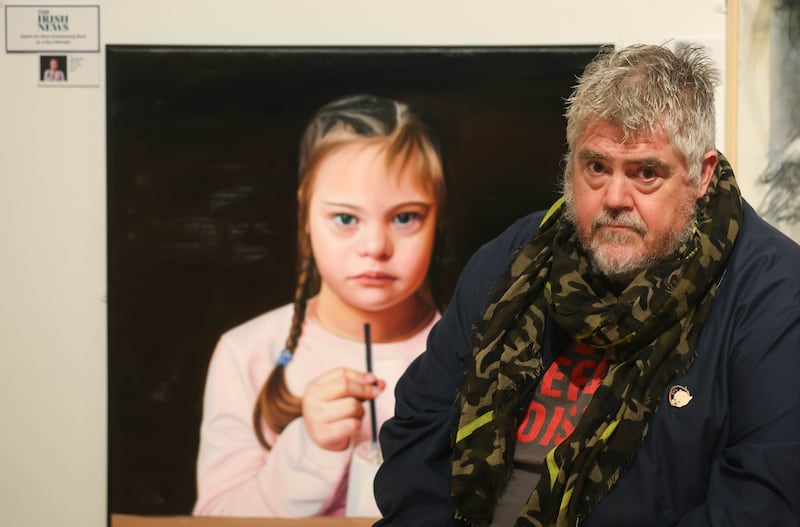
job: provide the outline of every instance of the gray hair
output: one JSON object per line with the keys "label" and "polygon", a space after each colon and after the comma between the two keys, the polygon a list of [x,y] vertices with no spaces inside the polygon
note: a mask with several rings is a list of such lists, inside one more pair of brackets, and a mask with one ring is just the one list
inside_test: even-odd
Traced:
{"label": "gray hair", "polygon": [[720,73],[701,47],[689,45],[674,52],[664,46],[646,45],[633,45],[617,50],[604,50],[587,66],[568,100],[566,113],[568,153],[565,158],[566,164],[565,177],[571,173],[572,156],[576,143],[587,127],[596,122],[606,122],[621,129],[626,139],[663,133],[677,153],[683,156],[688,168],[689,181],[699,183],[703,154],[715,148],[715,119],[714,90],[720,83]]}

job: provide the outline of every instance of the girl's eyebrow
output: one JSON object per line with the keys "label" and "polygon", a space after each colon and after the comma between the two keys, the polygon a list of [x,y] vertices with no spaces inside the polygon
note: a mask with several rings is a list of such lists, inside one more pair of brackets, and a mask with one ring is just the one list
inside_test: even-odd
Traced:
{"label": "girl's eyebrow", "polygon": [[344,207],[354,209],[360,209],[361,207],[349,203],[324,200],[323,202],[325,205],[337,207]]}
{"label": "girl's eyebrow", "polygon": [[345,211],[351,214],[364,214],[365,208],[356,204],[345,202],[332,201],[328,200],[324,200],[322,205],[328,209],[332,209],[335,211]]}
{"label": "girl's eyebrow", "polygon": [[385,213],[389,215],[393,215],[406,212],[417,213],[425,215],[428,215],[429,211],[434,207],[434,202],[410,201],[396,204],[386,209]]}
{"label": "girl's eyebrow", "polygon": [[411,207],[412,206],[427,208],[431,207],[433,204],[433,202],[419,201],[410,201],[408,202],[403,202],[395,205],[391,208]]}
{"label": "girl's eyebrow", "polygon": [[[411,201],[394,204],[389,208],[392,210],[405,207],[416,207],[429,208],[433,206],[433,199],[431,202],[423,201]],[[346,208],[354,210],[363,210],[363,207],[349,203],[344,202],[330,201],[325,200],[323,203],[328,206]]]}

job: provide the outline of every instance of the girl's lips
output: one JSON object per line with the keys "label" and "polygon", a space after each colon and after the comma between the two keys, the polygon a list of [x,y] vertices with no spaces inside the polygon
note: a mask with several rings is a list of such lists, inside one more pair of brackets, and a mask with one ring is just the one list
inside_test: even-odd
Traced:
{"label": "girl's lips", "polygon": [[396,277],[382,272],[374,271],[368,271],[355,276],[354,279],[359,282],[366,285],[383,285],[395,281]]}

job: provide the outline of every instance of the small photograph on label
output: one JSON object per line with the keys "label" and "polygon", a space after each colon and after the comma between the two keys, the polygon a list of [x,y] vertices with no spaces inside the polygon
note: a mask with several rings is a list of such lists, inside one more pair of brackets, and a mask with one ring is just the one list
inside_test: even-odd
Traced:
{"label": "small photograph on label", "polygon": [[51,54],[38,55],[38,86],[43,87],[78,87],[82,86],[95,87],[99,85],[99,69],[100,63],[99,54],[92,53],[88,54]]}
{"label": "small photograph on label", "polygon": [[40,82],[51,83],[66,82],[68,73],[67,68],[67,55],[40,55]]}

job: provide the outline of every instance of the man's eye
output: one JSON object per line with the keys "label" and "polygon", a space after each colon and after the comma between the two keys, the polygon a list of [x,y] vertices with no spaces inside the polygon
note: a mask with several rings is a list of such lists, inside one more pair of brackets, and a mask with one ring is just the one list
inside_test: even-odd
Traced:
{"label": "man's eye", "polygon": [[604,168],[601,162],[589,162],[588,167],[589,171],[595,173],[602,173]]}
{"label": "man's eye", "polygon": [[420,214],[412,212],[406,212],[398,214],[394,217],[394,223],[401,225],[408,225],[412,223],[421,219]]}
{"label": "man's eye", "polygon": [[343,226],[351,226],[357,224],[357,218],[350,214],[342,213],[338,213],[333,216],[333,221],[337,224]]}
{"label": "man's eye", "polygon": [[640,179],[647,180],[651,180],[657,177],[657,173],[655,169],[647,167],[643,167],[639,172]]}

